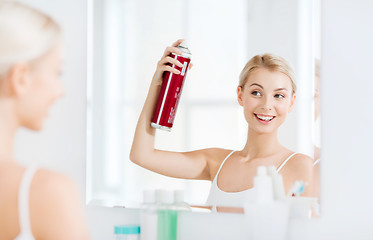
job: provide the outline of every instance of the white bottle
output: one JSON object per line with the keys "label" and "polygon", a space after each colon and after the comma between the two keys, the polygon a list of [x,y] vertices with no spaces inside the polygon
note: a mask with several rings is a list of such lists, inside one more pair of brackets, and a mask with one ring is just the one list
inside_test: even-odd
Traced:
{"label": "white bottle", "polygon": [[145,190],[143,193],[143,203],[141,208],[140,219],[141,233],[141,237],[140,235],[141,240],[157,240],[157,235],[158,235],[157,231],[158,227],[158,204],[156,200],[156,192],[153,190]]}
{"label": "white bottle", "polygon": [[272,179],[267,174],[267,170],[265,166],[259,166],[257,169],[257,176],[254,177],[254,187],[256,194],[256,202],[259,203],[269,203],[273,202],[273,192]]}
{"label": "white bottle", "polygon": [[277,172],[276,168],[272,165],[272,166],[267,167],[267,170],[269,175],[272,179],[273,189],[274,200],[284,200],[286,196],[285,193],[282,176]]}
{"label": "white bottle", "polygon": [[185,202],[184,201],[184,194],[183,190],[175,190],[174,193],[174,204],[173,204],[176,209],[176,210],[181,211],[191,211],[191,209],[189,205]]}

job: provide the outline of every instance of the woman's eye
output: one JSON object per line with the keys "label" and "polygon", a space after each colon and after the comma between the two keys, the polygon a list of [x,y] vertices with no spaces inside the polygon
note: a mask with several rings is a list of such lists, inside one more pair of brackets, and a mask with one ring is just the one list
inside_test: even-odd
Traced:
{"label": "woman's eye", "polygon": [[261,96],[261,93],[258,91],[254,91],[253,90],[252,95],[257,96]]}
{"label": "woman's eye", "polygon": [[281,99],[286,97],[282,94],[277,94],[273,97]]}

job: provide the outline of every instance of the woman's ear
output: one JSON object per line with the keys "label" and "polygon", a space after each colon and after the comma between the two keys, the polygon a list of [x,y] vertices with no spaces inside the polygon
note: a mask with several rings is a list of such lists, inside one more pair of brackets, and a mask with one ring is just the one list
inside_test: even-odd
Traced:
{"label": "woman's ear", "polygon": [[29,67],[27,64],[23,63],[18,63],[13,65],[10,69],[8,74],[9,92],[12,95],[19,96],[24,94],[28,89],[31,83],[29,75]]}
{"label": "woman's ear", "polygon": [[243,105],[243,101],[242,97],[243,93],[243,88],[242,86],[238,86],[237,89],[237,98],[238,102],[242,107]]}
{"label": "woman's ear", "polygon": [[290,113],[293,109],[295,104],[296,95],[294,92],[291,97],[291,100],[288,112]]}

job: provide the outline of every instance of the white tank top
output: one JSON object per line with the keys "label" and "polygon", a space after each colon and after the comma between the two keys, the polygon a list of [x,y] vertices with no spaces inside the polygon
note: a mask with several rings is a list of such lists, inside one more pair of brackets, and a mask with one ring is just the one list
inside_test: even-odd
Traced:
{"label": "white tank top", "polygon": [[29,192],[31,183],[34,175],[37,170],[37,167],[33,166],[31,166],[26,169],[21,181],[19,190],[18,195],[18,204],[19,214],[20,230],[20,234],[14,239],[17,240],[35,240],[35,239],[32,234],[30,222],[29,209]]}
{"label": "white tank top", "polygon": [[[207,199],[206,204],[213,207],[214,210],[218,206],[243,207],[245,202],[252,202],[255,196],[254,193],[254,189],[252,188],[243,191],[237,192],[227,192],[223,191],[219,188],[217,183],[217,179],[222,167],[226,161],[235,151],[232,151],[223,161],[219,168],[217,173],[211,184],[210,192]],[[277,170],[278,173],[282,168],[296,153],[293,153],[283,162]]]}

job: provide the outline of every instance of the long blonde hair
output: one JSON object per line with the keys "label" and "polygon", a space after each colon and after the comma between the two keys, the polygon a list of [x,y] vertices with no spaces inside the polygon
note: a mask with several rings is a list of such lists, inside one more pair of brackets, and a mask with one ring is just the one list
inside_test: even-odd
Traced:
{"label": "long blonde hair", "polygon": [[60,38],[61,31],[59,26],[52,18],[37,10],[24,4],[12,1],[0,1],[0,76],[5,75],[14,63],[21,62],[27,62],[35,59],[41,56],[56,45]]}
{"label": "long blonde hair", "polygon": [[283,73],[288,76],[291,81],[292,89],[294,90],[291,92],[295,93],[296,91],[295,79],[295,75],[293,70],[290,65],[284,58],[271,54],[267,53],[262,55],[257,55],[251,58],[245,66],[241,72],[239,78],[239,86],[244,87],[251,72],[256,69],[260,68],[264,68],[269,70],[272,71],[277,71]]}

